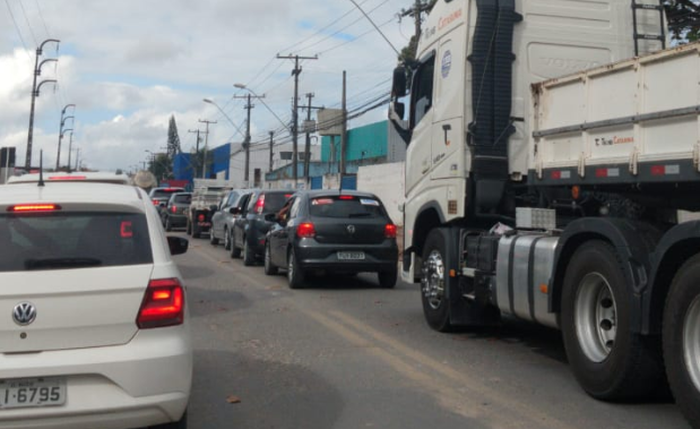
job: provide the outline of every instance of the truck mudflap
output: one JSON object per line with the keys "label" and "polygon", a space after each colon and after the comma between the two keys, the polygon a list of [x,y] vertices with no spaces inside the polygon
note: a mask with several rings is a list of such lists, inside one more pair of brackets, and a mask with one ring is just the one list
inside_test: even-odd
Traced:
{"label": "truck mudflap", "polygon": [[660,231],[648,224],[620,218],[585,218],[576,220],[568,225],[559,239],[555,255],[553,275],[549,285],[549,311],[558,313],[562,310],[560,306],[562,291],[562,287],[568,261],[576,250],[583,242],[593,239],[603,239],[611,243],[615,248],[624,267],[624,274],[629,291],[629,296],[632,302],[632,331],[638,333],[642,332],[645,324],[644,315],[644,294],[649,291],[651,283],[649,279],[652,265],[651,256],[662,234]]}

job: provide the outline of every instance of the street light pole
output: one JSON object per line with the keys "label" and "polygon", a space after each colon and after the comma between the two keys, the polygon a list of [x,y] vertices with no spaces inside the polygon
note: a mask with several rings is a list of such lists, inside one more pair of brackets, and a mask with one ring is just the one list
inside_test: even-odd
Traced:
{"label": "street light pole", "polygon": [[71,169],[71,158],[72,148],[73,134],[73,130],[71,130],[69,142],[69,147],[68,160],[68,164],[67,162],[69,173]]}
{"label": "street light pole", "polygon": [[56,80],[48,80],[42,81],[37,87],[37,78],[41,73],[41,68],[45,63],[50,61],[57,62],[57,59],[48,59],[39,63],[39,58],[42,54],[44,45],[50,42],[60,43],[60,40],[56,39],[45,39],[36,50],[35,65],[33,72],[33,81],[31,97],[30,115],[29,122],[26,154],[25,165],[25,169],[28,170],[31,168],[31,162],[33,138],[33,132],[35,109],[35,100],[39,95],[39,88],[45,83],[52,82],[56,83]]}
{"label": "street light pole", "polygon": [[249,92],[246,96],[240,97],[234,95],[234,99],[237,98],[243,98],[247,100],[246,106],[244,107],[247,111],[246,133],[244,142],[245,156],[244,181],[248,187],[249,181],[250,159],[250,153],[251,137],[250,133],[251,117],[251,111],[255,106],[251,102],[251,98],[261,99],[266,98],[264,94],[261,96],[255,95],[251,95],[252,91],[249,90]]}
{"label": "street light pole", "polygon": [[[75,104],[68,104],[62,109],[61,116],[60,126],[59,130],[58,147],[56,162],[56,171],[58,171],[60,167],[61,148],[61,144],[63,136],[65,131],[63,127],[64,127],[66,120],[73,119],[73,124],[75,124],[75,116],[65,116],[66,111],[69,107],[73,107],[75,110]],[[70,162],[69,164],[69,170],[70,168]]]}

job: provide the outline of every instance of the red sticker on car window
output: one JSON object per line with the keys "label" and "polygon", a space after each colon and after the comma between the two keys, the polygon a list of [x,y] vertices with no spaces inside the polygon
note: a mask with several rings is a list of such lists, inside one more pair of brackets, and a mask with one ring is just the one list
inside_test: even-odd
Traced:
{"label": "red sticker on car window", "polygon": [[120,229],[120,233],[122,238],[132,238],[133,236],[132,223],[131,221],[122,221],[121,224]]}

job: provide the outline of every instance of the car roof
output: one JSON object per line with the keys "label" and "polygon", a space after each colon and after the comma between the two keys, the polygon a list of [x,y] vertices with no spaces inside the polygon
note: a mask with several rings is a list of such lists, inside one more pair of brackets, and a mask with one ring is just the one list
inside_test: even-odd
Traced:
{"label": "car roof", "polygon": [[378,199],[376,195],[366,192],[351,190],[324,189],[326,190],[319,190],[301,191],[297,194],[306,195],[310,198],[324,197],[344,195],[348,195],[355,196],[363,198],[367,198]]}
{"label": "car roof", "polygon": [[[45,182],[62,182],[81,183],[88,182],[111,183],[126,185],[130,185],[130,179],[126,174],[110,172],[43,172],[43,178]],[[36,183],[40,182],[40,173],[31,173],[18,176],[13,176],[8,179],[7,184]]]}
{"label": "car roof", "polygon": [[6,212],[8,207],[18,204],[41,203],[67,204],[73,206],[87,205],[94,206],[100,205],[107,206],[127,206],[141,212],[145,210],[143,195],[141,190],[133,186],[128,186],[113,184],[89,182],[75,183],[55,182],[40,186],[36,184],[17,184],[10,186],[0,186],[0,213]]}

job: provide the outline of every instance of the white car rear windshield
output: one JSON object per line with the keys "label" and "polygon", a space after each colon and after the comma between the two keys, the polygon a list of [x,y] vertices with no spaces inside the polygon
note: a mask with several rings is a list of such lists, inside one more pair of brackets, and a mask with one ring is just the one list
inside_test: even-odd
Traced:
{"label": "white car rear windshield", "polygon": [[53,212],[49,213],[21,213],[0,215],[0,272],[88,268],[148,264],[153,262],[146,218],[144,214],[122,213]]}

